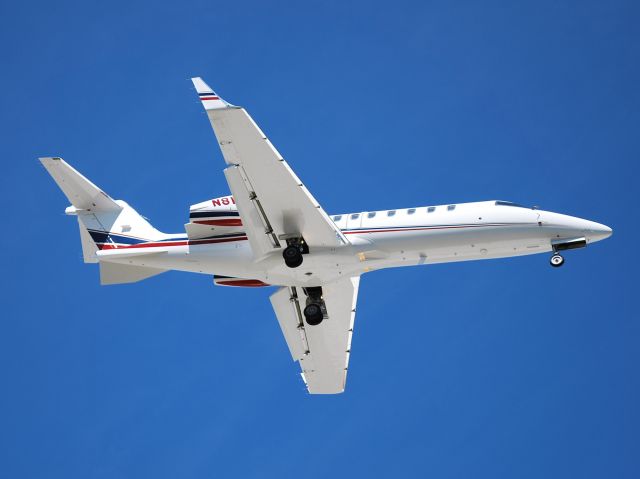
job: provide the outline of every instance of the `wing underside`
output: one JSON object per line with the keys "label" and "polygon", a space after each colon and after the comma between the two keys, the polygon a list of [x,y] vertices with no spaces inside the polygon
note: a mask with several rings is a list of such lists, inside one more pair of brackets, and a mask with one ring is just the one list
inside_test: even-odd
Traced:
{"label": "wing underside", "polygon": [[300,287],[283,287],[271,296],[271,302],[293,359],[299,362],[302,370],[302,376],[311,394],[331,394],[340,393],[344,391],[349,360],[355,315],[359,282],[359,276],[345,279],[323,286],[323,294],[328,316],[319,325],[309,326],[304,322],[302,312],[305,305],[305,296]]}
{"label": "wing underside", "polygon": [[[325,248],[336,248],[350,244],[345,237],[245,110],[227,103],[199,78],[193,78],[193,82],[210,121],[227,165],[225,174],[253,252],[254,260],[259,261],[274,251],[287,246],[287,241],[302,238],[310,250]],[[311,394],[336,394],[344,391],[350,352],[359,280],[358,276],[322,285],[322,299],[326,308],[326,315],[319,325],[311,326],[304,321],[303,312],[307,299],[305,289],[297,287],[283,287],[271,296],[271,301],[292,356],[301,365],[303,378]]]}
{"label": "wing underside", "polygon": [[193,79],[214,131],[227,165],[225,175],[235,199],[256,259],[276,249],[281,248],[283,239],[301,236],[310,247],[337,247],[348,243],[341,231],[335,225],[308,190],[245,110],[231,105],[220,98],[200,79]]}

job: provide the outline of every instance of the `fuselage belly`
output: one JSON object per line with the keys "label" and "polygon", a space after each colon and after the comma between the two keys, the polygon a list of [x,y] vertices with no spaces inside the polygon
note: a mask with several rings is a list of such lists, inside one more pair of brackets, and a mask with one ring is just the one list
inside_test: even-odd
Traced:
{"label": "fuselage belly", "polygon": [[245,236],[238,240],[213,244],[189,244],[158,248],[158,253],[139,256],[120,255],[123,251],[116,250],[102,260],[177,270],[259,280],[271,285],[304,286],[317,285],[379,269],[406,266],[509,257],[552,251],[554,241],[582,237],[589,243],[603,239],[610,234],[610,230],[603,225],[582,219],[550,212],[515,206],[497,206],[495,201],[444,206],[339,215],[331,217],[352,244],[343,247],[312,250],[306,255],[302,266],[293,270],[284,266],[279,250],[256,261]]}

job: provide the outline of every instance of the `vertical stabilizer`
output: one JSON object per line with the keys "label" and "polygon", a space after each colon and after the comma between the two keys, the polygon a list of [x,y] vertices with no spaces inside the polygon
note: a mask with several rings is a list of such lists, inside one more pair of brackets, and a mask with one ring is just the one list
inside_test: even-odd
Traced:
{"label": "vertical stabilizer", "polygon": [[41,162],[65,195],[76,211],[118,211],[122,209],[113,199],[62,159],[58,157],[45,157],[40,159]]}
{"label": "vertical stabilizer", "polygon": [[69,215],[76,215],[78,219],[84,262],[95,263],[99,261],[96,254],[99,249],[111,249],[143,242],[160,240],[171,236],[158,231],[144,218],[125,202],[121,200],[115,200],[62,159],[57,157],[39,158],[43,165],[60,188],[71,204],[65,211]]}

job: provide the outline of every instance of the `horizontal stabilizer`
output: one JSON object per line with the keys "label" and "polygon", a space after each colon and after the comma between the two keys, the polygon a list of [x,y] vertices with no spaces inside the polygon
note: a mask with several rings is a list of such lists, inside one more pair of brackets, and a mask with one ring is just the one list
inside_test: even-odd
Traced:
{"label": "horizontal stabilizer", "polygon": [[165,272],[168,270],[155,268],[106,262],[100,262],[100,281],[102,285],[121,284],[137,282],[157,275]]}
{"label": "horizontal stabilizer", "polygon": [[113,199],[62,159],[55,157],[40,158],[41,162],[73,206],[76,210],[93,211],[118,211],[122,210],[122,206],[118,205]]}

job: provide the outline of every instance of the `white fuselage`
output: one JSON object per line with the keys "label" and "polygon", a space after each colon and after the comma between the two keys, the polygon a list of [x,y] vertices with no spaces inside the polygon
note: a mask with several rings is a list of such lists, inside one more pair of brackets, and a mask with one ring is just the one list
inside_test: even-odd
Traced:
{"label": "white fuselage", "polygon": [[[279,249],[255,262],[248,240],[242,235],[237,239],[211,244],[198,244],[182,241],[150,248],[145,255],[129,255],[128,247],[100,252],[100,260],[175,270],[259,280],[271,285],[304,286],[322,285],[343,277],[348,277],[383,268],[517,256],[551,251],[555,242],[584,238],[588,244],[608,237],[612,231],[604,225],[575,217],[493,201],[348,214],[332,216],[333,221],[343,232],[351,244],[340,248],[314,249],[304,256],[304,263],[296,269],[288,268],[284,263]],[[170,235],[178,240],[181,235]]]}

